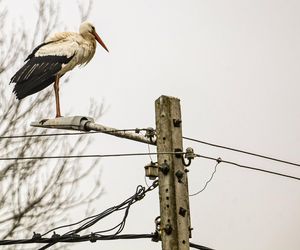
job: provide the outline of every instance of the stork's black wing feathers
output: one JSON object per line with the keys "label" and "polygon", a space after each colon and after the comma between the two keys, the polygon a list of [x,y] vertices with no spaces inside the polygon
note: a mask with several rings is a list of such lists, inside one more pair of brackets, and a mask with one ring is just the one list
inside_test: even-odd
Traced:
{"label": "stork's black wing feathers", "polygon": [[62,65],[68,63],[72,59],[74,55],[72,57],[51,55],[43,56],[35,56],[35,54],[40,48],[49,43],[44,43],[35,48],[25,61],[27,60],[26,64],[12,77],[10,82],[16,83],[13,91],[16,95],[17,99],[22,99],[27,96],[35,93],[45,88],[55,81],[55,77],[58,72],[62,69]]}

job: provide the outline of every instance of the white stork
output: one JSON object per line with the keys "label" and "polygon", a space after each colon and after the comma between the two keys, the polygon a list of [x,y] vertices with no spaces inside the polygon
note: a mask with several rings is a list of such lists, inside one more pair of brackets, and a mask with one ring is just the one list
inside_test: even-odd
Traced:
{"label": "white stork", "polygon": [[81,24],[79,29],[79,33],[71,32],[65,32],[57,33],[45,40],[45,42],[36,47],[29,56],[25,60],[26,64],[12,77],[10,83],[16,83],[13,90],[18,100],[20,100],[41,90],[54,83],[54,87],[56,104],[56,117],[61,117],[59,94],[59,79],[67,72],[71,70],[76,66],[86,64],[91,60],[95,53],[97,40],[102,47],[108,52],[107,48],[95,30],[95,27],[90,23],[86,21]]}

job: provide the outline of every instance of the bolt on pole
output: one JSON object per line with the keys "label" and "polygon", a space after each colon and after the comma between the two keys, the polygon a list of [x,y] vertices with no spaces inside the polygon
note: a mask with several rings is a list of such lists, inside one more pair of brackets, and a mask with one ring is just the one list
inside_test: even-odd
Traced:
{"label": "bolt on pole", "polygon": [[183,145],[182,140],[182,128],[180,104],[180,100],[174,97],[162,96],[155,101],[156,124],[157,146],[157,152],[180,152],[177,154],[158,154],[159,178],[160,219],[161,237],[163,250],[189,250],[189,239],[191,235],[190,212],[189,205],[188,184],[187,171],[184,166],[182,160]]}

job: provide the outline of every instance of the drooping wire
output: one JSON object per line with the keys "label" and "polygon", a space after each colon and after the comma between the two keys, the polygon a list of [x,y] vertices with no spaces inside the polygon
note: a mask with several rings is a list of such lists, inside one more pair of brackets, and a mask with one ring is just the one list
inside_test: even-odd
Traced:
{"label": "drooping wire", "polygon": [[187,140],[192,141],[210,146],[216,147],[241,153],[253,156],[258,157],[265,159],[274,161],[286,164],[300,167],[300,163],[296,163],[280,159],[259,154],[247,151],[234,148],[211,143],[210,142],[206,142],[201,140],[195,139],[189,137],[185,137],[183,136],[182,138]]}
{"label": "drooping wire", "polygon": [[[87,225],[91,226],[91,222],[94,222],[94,220],[97,222],[101,219],[112,213],[116,211],[119,211],[125,208],[125,205],[129,203],[131,200],[134,203],[139,200],[142,199],[147,192],[151,191],[157,187],[158,183],[157,181],[153,182],[151,186],[150,186],[146,189],[141,186],[138,186],[134,195],[130,197],[118,205],[108,209],[100,213],[83,219],[75,223],[65,225],[54,228],[50,230],[43,234],[41,235],[44,236],[48,234],[53,231],[64,228],[76,225],[88,220],[91,220],[84,224],[80,227],[80,232],[82,228],[83,227]],[[78,229],[70,231],[67,234],[73,233],[74,232],[78,230]]]}
{"label": "drooping wire", "polygon": [[219,165],[221,161],[220,162],[220,157],[219,159],[215,165],[214,168],[214,170],[210,178],[208,179],[210,180],[207,180],[203,188],[195,193],[194,193],[188,196],[195,196],[202,192],[206,189],[208,185],[212,180],[214,176],[214,174],[215,174],[217,170],[217,166]]}
{"label": "drooping wire", "polygon": [[147,144],[149,156],[151,162],[153,162],[153,160],[151,156],[151,153],[150,146],[151,145]]}
{"label": "drooping wire", "polygon": [[[248,166],[236,163],[231,161],[221,160],[221,163],[224,163],[236,166],[242,168],[253,170],[275,175],[283,177],[292,178],[290,179],[300,180],[300,178],[298,177],[293,176],[280,173],[263,169]],[[203,155],[195,154],[195,157],[203,158],[205,159],[219,161],[217,160],[221,158],[216,158],[208,156]]]}
{"label": "drooping wire", "polygon": [[144,181],[146,186],[149,187],[149,184],[148,184],[146,175],[144,175]]}
{"label": "drooping wire", "polygon": [[[129,211],[131,205],[140,200],[143,199],[146,193],[155,189],[158,185],[158,181],[154,181],[151,186],[147,188],[147,189],[141,186],[138,186],[134,195],[130,197],[123,202],[116,206],[110,208],[96,215],[83,219],[78,222],[67,225],[57,227],[52,229],[41,235],[42,237],[58,229],[80,224],[83,222],[86,222],[77,228],[69,231],[60,236],[56,234],[53,241],[44,246],[39,249],[44,250],[57,243],[61,239],[77,237],[79,232],[86,229],[91,227],[102,219],[113,213],[117,211],[125,210],[123,218],[120,223],[113,227],[109,229],[104,230],[93,233],[96,236],[112,237],[112,238],[119,234],[123,231]],[[105,233],[113,231],[113,230],[117,229],[116,232],[110,235],[101,235],[101,233]]]}

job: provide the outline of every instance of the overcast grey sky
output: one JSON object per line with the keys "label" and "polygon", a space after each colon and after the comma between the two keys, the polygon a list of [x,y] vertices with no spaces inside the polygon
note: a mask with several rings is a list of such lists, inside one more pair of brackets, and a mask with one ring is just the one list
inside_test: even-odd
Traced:
{"label": "overcast grey sky", "polygon": [[[62,112],[74,115],[87,115],[90,97],[106,103],[107,111],[98,123],[118,128],[154,127],[154,101],[162,94],[181,98],[184,135],[293,161],[300,162],[300,111],[299,107],[300,93],[300,14],[300,0],[227,0],[202,0],[174,1],[142,0],[120,1],[95,1],[90,19],[110,51],[109,55],[99,46],[93,60],[84,68],[73,71],[71,81],[61,86],[61,102]],[[277,250],[281,249],[298,250],[300,246],[300,182],[294,180],[220,164],[214,178],[203,193],[190,198],[193,232],[192,242],[221,250]],[[99,166],[103,168],[102,182],[106,194],[93,205],[99,212],[122,201],[133,193],[137,184],[144,184],[144,166],[151,160],[147,157],[104,159]],[[159,213],[158,195],[156,190],[132,208],[124,233],[151,233],[154,229],[154,219]],[[299,168],[224,151],[185,141],[185,147],[193,147],[196,153],[217,157],[300,177]],[[87,153],[116,153],[147,152],[147,146],[105,135],[95,135],[95,142]],[[145,240],[87,243],[75,245],[73,249],[160,249],[160,244]],[[201,189],[212,173],[215,162],[195,159],[190,167],[189,181],[191,194]],[[10,1],[10,7],[16,17],[24,16],[26,25],[30,25],[34,16],[34,1]],[[64,1],[61,21],[72,29],[78,30],[79,22],[74,1]],[[116,220],[115,216],[91,230],[103,229]],[[76,211],[76,219],[84,215],[82,211]],[[38,113],[37,120],[45,117]],[[88,184],[83,189],[88,190]]]}

